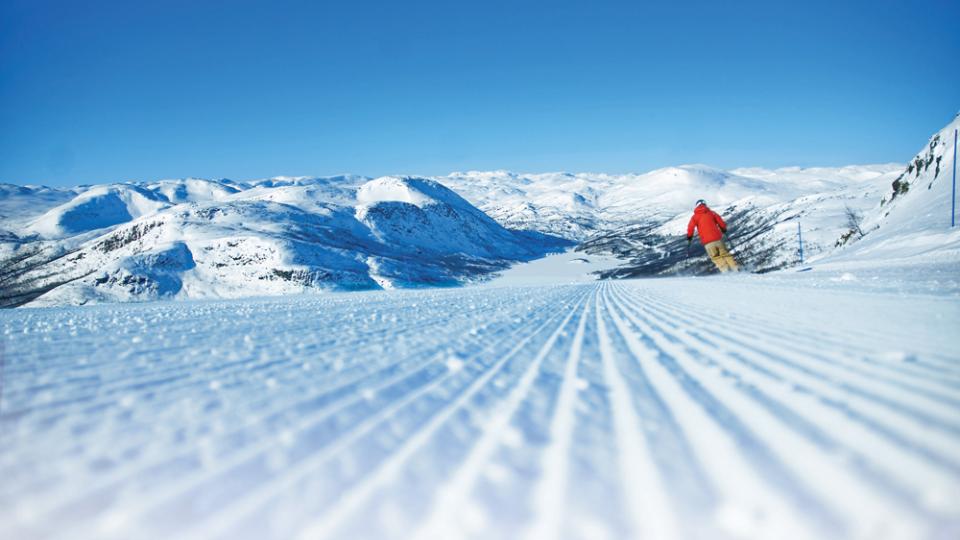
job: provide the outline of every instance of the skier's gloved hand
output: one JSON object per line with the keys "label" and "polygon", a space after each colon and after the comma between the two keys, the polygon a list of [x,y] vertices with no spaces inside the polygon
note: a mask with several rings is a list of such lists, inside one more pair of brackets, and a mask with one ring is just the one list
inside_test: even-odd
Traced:
{"label": "skier's gloved hand", "polygon": [[692,237],[687,237],[686,239],[688,246],[689,247],[692,241]]}

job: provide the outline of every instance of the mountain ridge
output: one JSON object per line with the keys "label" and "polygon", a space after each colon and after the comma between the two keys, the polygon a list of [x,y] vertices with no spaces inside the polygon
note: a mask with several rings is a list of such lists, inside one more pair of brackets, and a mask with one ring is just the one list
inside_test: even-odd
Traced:
{"label": "mountain ridge", "polygon": [[[682,239],[693,201],[703,198],[729,219],[731,248],[749,270],[765,272],[797,264],[795,241],[797,222],[803,230],[806,256],[813,259],[862,252],[892,211],[894,221],[909,222],[900,207],[923,206],[917,185],[926,182],[932,195],[942,167],[953,166],[945,156],[945,136],[953,119],[907,167],[892,163],[835,167],[740,168],[725,170],[701,164],[670,166],[643,173],[522,173],[506,170],[454,172],[444,176],[285,176],[248,180],[186,178],[57,188],[0,184],[0,303],[42,305],[170,298],[228,297],[327,290],[460,285],[485,278],[507,266],[575,245],[579,252],[617,256],[625,265],[602,273],[603,278],[711,273],[707,260],[686,250]],[[865,232],[853,237],[849,224],[850,214],[860,216]]]}
{"label": "mountain ridge", "polygon": [[[309,186],[284,185],[273,191],[231,194],[218,200],[206,200],[167,205],[119,223],[67,212],[77,199],[103,201],[97,196],[124,190],[115,185],[93,189],[94,197],[81,195],[41,215],[42,223],[54,216],[77,219],[74,235],[41,237],[30,228],[34,236],[0,244],[5,263],[0,278],[0,301],[6,305],[55,305],[176,298],[232,297],[297,293],[315,290],[345,290],[427,286],[452,286],[475,280],[515,262],[537,258],[570,244],[560,239],[508,231],[447,188],[427,180],[394,178],[394,186],[418,194],[418,204],[396,200],[371,200],[357,205],[338,204],[338,189],[312,192]],[[142,188],[126,186],[136,194]],[[436,234],[443,242],[429,241]]]}

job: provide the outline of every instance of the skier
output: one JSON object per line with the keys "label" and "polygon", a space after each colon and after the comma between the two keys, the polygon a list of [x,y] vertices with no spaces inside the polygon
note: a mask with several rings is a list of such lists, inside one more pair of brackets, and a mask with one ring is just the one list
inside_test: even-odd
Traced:
{"label": "skier", "polygon": [[704,200],[700,199],[696,202],[694,213],[688,224],[687,236],[688,248],[691,243],[695,228],[699,233],[700,240],[709,256],[720,272],[733,271],[738,271],[739,267],[732,255],[728,251],[722,239],[722,235],[726,232],[727,227],[720,215],[710,209]]}

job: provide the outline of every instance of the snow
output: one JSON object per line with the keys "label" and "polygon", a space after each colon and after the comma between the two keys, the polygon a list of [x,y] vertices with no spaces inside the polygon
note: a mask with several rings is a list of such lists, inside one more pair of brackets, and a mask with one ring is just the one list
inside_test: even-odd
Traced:
{"label": "snow", "polygon": [[152,192],[135,186],[123,185],[93,187],[67,202],[50,210],[35,220],[26,227],[26,231],[39,234],[48,238],[61,238],[125,223],[141,216],[153,214],[169,206],[167,201],[157,196]]}
{"label": "snow", "polygon": [[[660,274],[684,273],[689,262],[667,240],[681,237],[693,201],[705,197],[718,212],[750,217],[755,254],[737,253],[751,269],[766,271],[793,264],[792,226],[797,219],[803,220],[808,258],[832,253],[847,230],[845,208],[870,214],[901,167],[893,164],[828,168],[740,169],[725,171],[700,164],[669,167],[642,174],[468,172],[430,178],[388,176],[374,179],[353,175],[325,177],[278,177],[240,182],[191,178],[77,187],[69,190],[0,185],[0,259],[15,277],[0,288],[0,305],[49,305],[176,298],[230,297],[312,291],[457,285],[482,280],[516,262],[529,260],[588,239],[589,256],[620,256],[628,264],[645,264],[650,254],[659,260]],[[123,259],[170,248],[175,241],[187,247],[194,262],[177,270],[147,267]],[[142,241],[127,242],[158,223],[161,228]],[[97,246],[124,244],[130,248],[105,254]],[[657,246],[641,238],[653,233]],[[747,230],[734,222],[732,230]]]}
{"label": "snow", "polygon": [[[960,322],[960,287],[944,292],[892,267],[874,275],[853,269],[531,286],[507,281],[479,287],[234,300],[161,302],[0,311],[3,381],[0,421],[5,443],[0,450],[0,536],[7,538],[799,538],[948,538],[960,530],[960,362],[954,330]],[[572,263],[579,255],[563,254],[529,264],[584,269],[601,262]],[[543,277],[540,282],[566,282],[570,276]]]}
{"label": "snow", "polygon": [[394,201],[403,202],[420,207],[433,203],[434,199],[426,190],[437,192],[432,184],[422,181],[415,184],[398,177],[382,177],[365,184],[357,190],[357,201],[362,204],[371,204],[379,202]]}
{"label": "snow", "polygon": [[173,179],[163,180],[147,185],[148,189],[163,196],[167,200],[172,203],[218,201],[226,200],[232,195],[238,193],[240,189],[222,181],[192,178],[185,179]]}
{"label": "snow", "polygon": [[613,268],[621,265],[623,261],[614,257],[598,255],[586,255],[572,251],[559,252],[527,263],[517,264],[499,273],[490,280],[483,282],[482,286],[502,286],[535,285],[546,283],[555,283],[559,284],[597,281],[596,272]]}
{"label": "snow", "polygon": [[492,217],[511,228],[532,229],[581,241],[600,231],[607,231],[643,220],[652,220],[660,224],[688,214],[696,200],[703,198],[716,208],[750,199],[762,206],[788,204],[800,197],[844,191],[862,194],[874,186],[887,186],[903,168],[902,163],[824,168],[783,168],[779,169],[745,168],[724,171],[704,165],[686,165],[662,168],[642,174],[566,173],[525,174],[506,171],[475,171],[454,173],[434,179],[456,191]]}
{"label": "snow", "polygon": [[[78,187],[71,190],[6,186],[0,192],[0,259],[12,262],[15,278],[3,285],[3,305],[49,305],[176,298],[229,297],[314,291],[454,285],[477,281],[514,263],[548,254],[595,234],[587,254],[594,258],[614,255],[633,262],[648,256],[649,242],[633,236],[659,235],[664,240],[682,238],[692,201],[703,197],[725,215],[740,214],[756,220],[745,228],[733,222],[734,232],[754,228],[750,235],[763,271],[791,264],[795,256],[793,224],[798,218],[803,222],[808,258],[832,253],[846,230],[846,207],[869,215],[900,168],[889,164],[834,168],[723,171],[702,165],[686,165],[637,174],[567,173],[521,174],[504,171],[456,173],[434,179],[389,176],[375,179],[347,175],[332,177],[281,177],[245,182],[193,178]],[[135,260],[178,243],[187,247],[193,262],[174,268],[149,268]],[[652,248],[670,274],[689,262],[680,251],[662,242]],[[750,257],[735,251],[752,268]],[[100,249],[124,244],[125,250]]]}
{"label": "snow", "polygon": [[43,213],[53,207],[68,201],[78,194],[79,188],[71,190],[29,185],[23,186],[0,183],[0,224],[8,223],[12,221],[26,221]]}
{"label": "snow", "polygon": [[[273,187],[258,186],[239,191],[230,184],[189,181],[171,192],[169,180],[152,186],[167,196],[133,185],[97,186],[51,210],[35,222],[35,229],[49,232],[47,239],[15,240],[0,250],[0,256],[11,259],[11,278],[0,284],[0,296],[6,305],[45,306],[175,298],[226,298],[339,290],[456,285],[477,280],[514,262],[530,260],[570,245],[570,241],[506,229],[455,193],[432,180],[388,177],[352,185],[353,179],[332,179],[309,184],[272,180]],[[203,200],[173,204],[165,197],[189,192]],[[159,205],[153,212],[145,201]],[[176,250],[176,258],[162,255]]]}
{"label": "snow", "polygon": [[[57,189],[0,185],[3,300],[29,307],[0,312],[0,538],[303,538],[593,538],[798,539],[952,538],[960,536],[960,358],[955,330],[960,322],[960,232],[946,228],[949,145],[958,117],[930,140],[905,170],[896,165],[720,171],[700,164],[671,167],[640,175],[486,172],[455,173],[443,178],[279,177],[248,182],[193,179]],[[598,273],[622,271],[623,256],[636,265],[706,263],[701,252],[679,253],[690,202],[702,197],[741,217],[734,253],[742,256],[745,236],[780,272],[597,282]],[[809,266],[793,266],[792,239],[797,221],[804,227]],[[862,212],[864,236],[847,234],[846,208]],[[573,251],[542,232],[578,239],[596,235]],[[299,294],[377,288],[387,290],[321,294]]]}
{"label": "snow", "polygon": [[912,169],[903,170],[897,180],[910,183],[908,191],[892,199],[888,188],[883,205],[876,204],[865,217],[863,227],[868,232],[864,238],[832,257],[841,261],[870,261],[878,265],[894,259],[908,259],[916,263],[922,261],[937,263],[960,260],[960,229],[950,229],[950,215],[951,211],[954,132],[960,128],[960,114],[951,122],[932,137],[911,162]]}

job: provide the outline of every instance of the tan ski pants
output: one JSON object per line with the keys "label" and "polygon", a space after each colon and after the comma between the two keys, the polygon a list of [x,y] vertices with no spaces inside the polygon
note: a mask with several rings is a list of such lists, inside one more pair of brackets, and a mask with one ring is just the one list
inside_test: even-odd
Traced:
{"label": "tan ski pants", "polygon": [[721,272],[732,271],[738,271],[739,267],[732,255],[730,254],[722,240],[718,240],[704,245],[706,251],[708,255]]}

